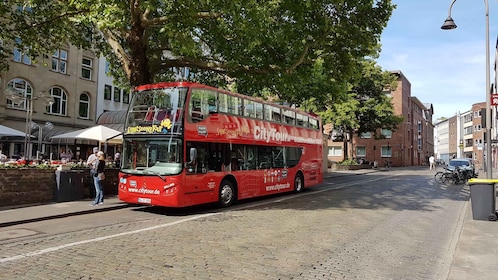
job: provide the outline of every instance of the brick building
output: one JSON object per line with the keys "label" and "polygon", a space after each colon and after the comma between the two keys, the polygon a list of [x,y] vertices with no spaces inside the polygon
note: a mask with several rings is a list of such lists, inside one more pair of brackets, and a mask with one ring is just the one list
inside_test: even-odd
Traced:
{"label": "brick building", "polygon": [[[434,148],[434,141],[432,117],[433,115],[433,105],[423,103],[415,97],[411,95],[411,84],[401,71],[391,71],[391,73],[397,77],[398,87],[393,91],[386,93],[391,96],[395,115],[403,117],[403,121],[394,132],[383,128],[376,134],[385,136],[380,139],[373,138],[373,133],[367,133],[360,136],[354,134],[353,139],[349,139],[348,146],[354,158],[360,158],[370,162],[377,162],[379,166],[383,166],[386,161],[390,161],[392,166],[407,166],[426,165],[429,157],[433,154]],[[339,162],[345,159],[344,143],[332,140],[328,140],[328,160]],[[324,127],[326,133],[332,129],[331,124]]]}

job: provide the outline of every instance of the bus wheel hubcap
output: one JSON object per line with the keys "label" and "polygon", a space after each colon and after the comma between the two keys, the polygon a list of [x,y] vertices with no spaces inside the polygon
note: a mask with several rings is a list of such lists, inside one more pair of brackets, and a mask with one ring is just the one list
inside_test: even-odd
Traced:
{"label": "bus wheel hubcap", "polygon": [[221,193],[221,198],[223,202],[225,204],[230,202],[232,198],[232,191],[230,187],[228,186],[224,186]]}

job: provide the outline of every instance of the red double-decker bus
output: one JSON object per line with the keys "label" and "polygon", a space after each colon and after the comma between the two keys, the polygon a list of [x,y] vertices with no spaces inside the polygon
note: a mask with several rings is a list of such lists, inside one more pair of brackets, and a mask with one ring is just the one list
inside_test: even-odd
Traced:
{"label": "red double-decker bus", "polygon": [[299,192],[323,181],[322,164],[322,136],[320,119],[316,116],[291,108],[262,101],[254,98],[191,82],[166,82],[137,87],[130,103],[125,128],[118,187],[120,200],[130,203],[171,207],[182,207],[213,202],[217,202],[222,206],[229,206],[238,200],[290,191]]}

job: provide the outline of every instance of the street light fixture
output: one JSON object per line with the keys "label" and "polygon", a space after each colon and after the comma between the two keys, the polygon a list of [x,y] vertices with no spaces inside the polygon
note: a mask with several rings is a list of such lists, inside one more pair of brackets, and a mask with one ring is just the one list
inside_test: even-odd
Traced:
{"label": "street light fixture", "polygon": [[[484,144],[485,152],[485,163],[486,179],[492,179],[492,168],[491,145],[491,103],[490,80],[490,58],[489,35],[489,9],[488,0],[484,0],[485,4],[485,14],[486,36],[486,111],[485,118],[486,122],[485,145]],[[452,7],[456,0],[453,0],[449,8],[448,14],[447,18],[441,27],[441,29],[445,30],[449,30],[457,28],[457,26],[453,20],[451,16],[451,11]]]}
{"label": "street light fixture", "polygon": [[31,134],[32,121],[33,107],[33,100],[41,100],[45,106],[51,106],[55,101],[51,95],[48,92],[44,91],[39,92],[35,95],[29,95],[19,90],[12,87],[8,87],[5,91],[5,96],[9,99],[14,103],[26,102],[26,112],[25,129],[26,137],[25,135],[24,147],[25,159],[29,159],[32,153],[30,148]]}

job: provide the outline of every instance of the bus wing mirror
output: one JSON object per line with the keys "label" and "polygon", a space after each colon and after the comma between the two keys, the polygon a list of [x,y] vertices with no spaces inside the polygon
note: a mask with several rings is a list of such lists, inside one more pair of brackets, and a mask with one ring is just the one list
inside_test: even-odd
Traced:
{"label": "bus wing mirror", "polygon": [[197,149],[195,148],[190,148],[190,150],[189,161],[192,162],[196,159],[197,155]]}

